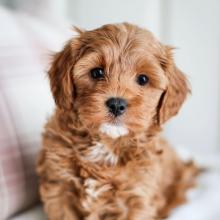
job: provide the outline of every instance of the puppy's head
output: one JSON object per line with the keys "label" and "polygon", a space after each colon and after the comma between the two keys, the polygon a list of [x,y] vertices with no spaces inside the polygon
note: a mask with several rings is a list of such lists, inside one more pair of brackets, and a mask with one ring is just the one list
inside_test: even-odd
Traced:
{"label": "puppy's head", "polygon": [[49,73],[51,88],[55,101],[58,107],[69,111],[77,110],[79,118],[86,128],[95,130],[106,134],[114,138],[133,132],[147,131],[153,125],[160,125],[176,114],[184,101],[189,90],[185,76],[181,72],[175,65],[172,56],[172,49],[163,45],[155,39],[150,32],[130,24],[124,23],[115,25],[106,25],[98,29],[90,31],[80,31],[77,37],[69,41],[61,52],[56,54]]}

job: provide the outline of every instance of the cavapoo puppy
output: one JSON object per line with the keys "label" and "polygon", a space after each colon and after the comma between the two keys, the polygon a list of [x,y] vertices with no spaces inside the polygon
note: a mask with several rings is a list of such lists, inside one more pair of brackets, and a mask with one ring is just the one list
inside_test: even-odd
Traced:
{"label": "cavapoo puppy", "polygon": [[194,184],[194,180],[197,170],[193,163],[181,161],[165,140],[160,136],[161,126],[169,119],[177,113],[190,90],[184,74],[175,66],[172,55],[172,48],[162,44],[148,31],[128,23],[106,25],[91,31],[85,31],[77,29],[78,35],[67,43],[63,50],[55,55],[50,69],[48,73],[52,92],[56,105],[55,112],[46,124],[43,136],[43,148],[40,154],[37,171],[40,177],[40,192],[45,211],[50,220],[152,220],[165,218],[173,208],[185,201],[185,191]]}

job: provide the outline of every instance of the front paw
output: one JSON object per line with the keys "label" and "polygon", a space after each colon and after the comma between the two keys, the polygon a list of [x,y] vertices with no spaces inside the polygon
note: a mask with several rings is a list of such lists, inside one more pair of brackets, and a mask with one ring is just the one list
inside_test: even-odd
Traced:
{"label": "front paw", "polygon": [[111,184],[105,183],[100,182],[92,178],[89,178],[85,180],[84,185],[84,196],[81,202],[82,203],[82,207],[87,211],[90,212],[93,210],[94,206],[97,206],[97,201],[105,192],[109,192],[112,188]]}

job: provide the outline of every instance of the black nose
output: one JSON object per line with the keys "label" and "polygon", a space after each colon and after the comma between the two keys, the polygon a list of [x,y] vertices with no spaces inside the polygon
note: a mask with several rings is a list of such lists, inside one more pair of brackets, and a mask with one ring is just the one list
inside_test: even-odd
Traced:
{"label": "black nose", "polygon": [[107,108],[108,106],[109,112],[111,112],[114,116],[118,116],[121,115],[125,112],[127,105],[127,104],[126,100],[125,100],[121,98],[111,98],[107,100],[106,103]]}

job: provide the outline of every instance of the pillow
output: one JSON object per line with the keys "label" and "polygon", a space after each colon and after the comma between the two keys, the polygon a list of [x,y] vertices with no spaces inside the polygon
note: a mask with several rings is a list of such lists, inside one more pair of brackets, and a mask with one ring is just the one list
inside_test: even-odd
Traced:
{"label": "pillow", "polygon": [[35,18],[23,14],[13,14],[9,11],[0,7],[0,27],[1,31],[0,40],[0,127],[0,204],[1,210],[0,215],[0,219],[6,219],[10,216],[28,207],[37,202],[38,198],[38,194],[37,179],[35,171],[35,166],[37,155],[40,145],[40,136],[42,129],[47,117],[51,112],[53,108],[53,102],[51,97],[46,75],[46,71],[50,60],[49,56],[51,51],[58,50],[61,48],[65,40],[69,38],[72,33],[64,31]]}

